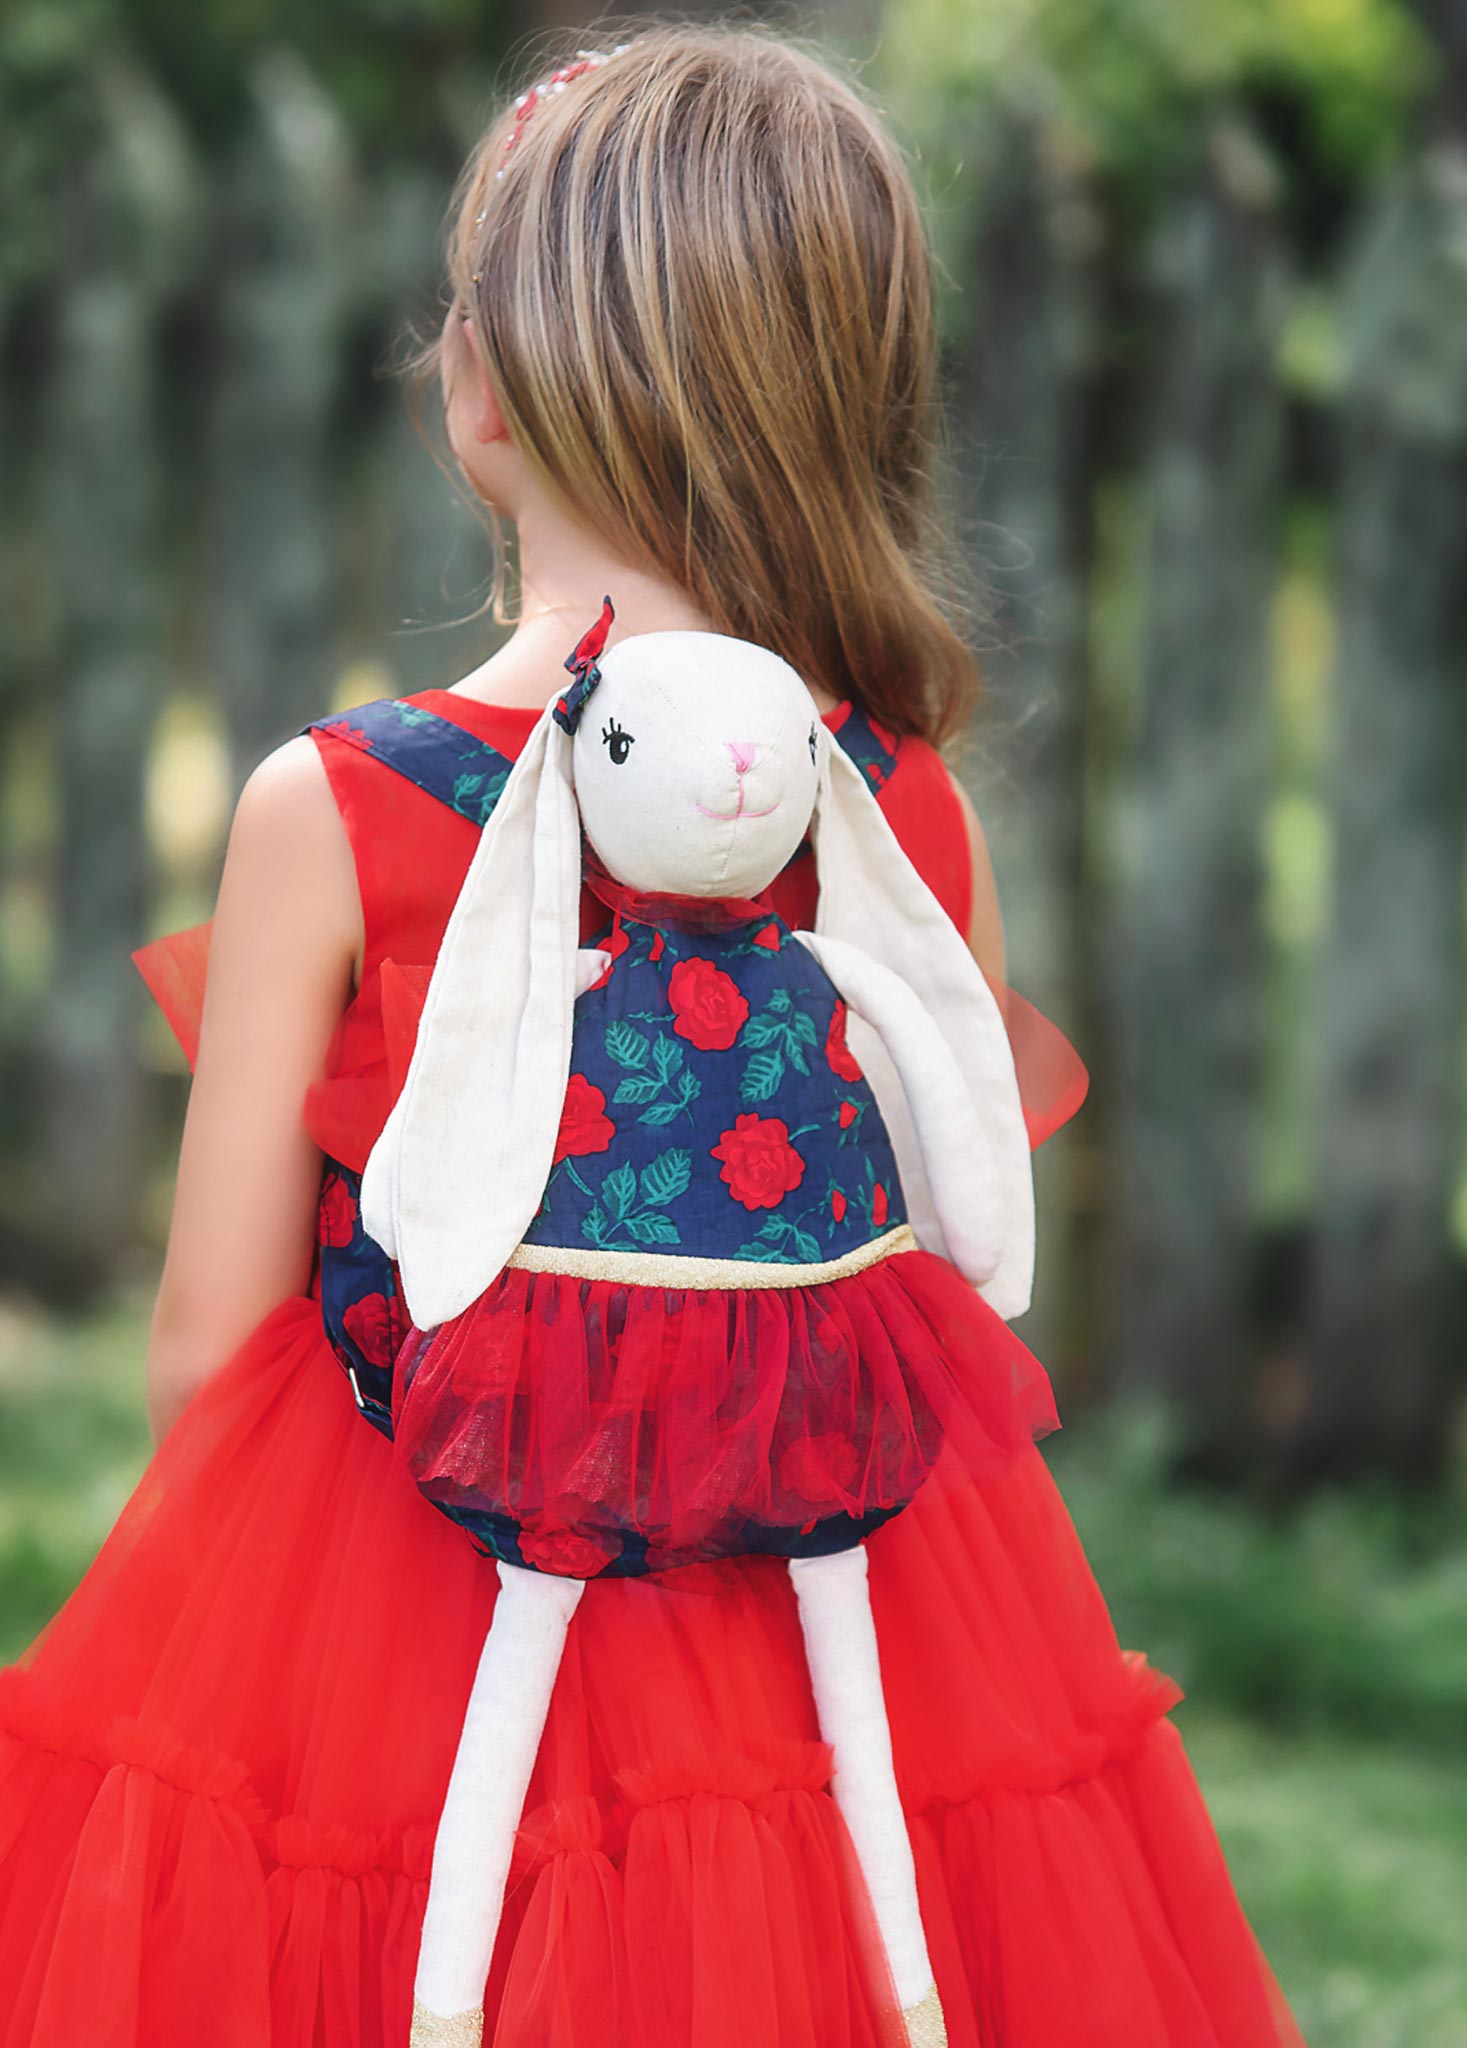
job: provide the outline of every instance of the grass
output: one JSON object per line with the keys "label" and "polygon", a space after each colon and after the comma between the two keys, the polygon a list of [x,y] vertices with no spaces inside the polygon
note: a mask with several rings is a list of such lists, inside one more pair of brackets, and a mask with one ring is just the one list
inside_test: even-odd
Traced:
{"label": "grass", "polygon": [[69,1594],[114,1521],[148,1458],[150,1441],[143,1403],[145,1308],[126,1300],[107,1312],[75,1320],[47,1318],[14,1306],[0,1307],[0,1663],[16,1655]]}
{"label": "grass", "polygon": [[[1164,1432],[1152,1419],[1086,1417],[1049,1447],[1053,1465],[1125,1641],[1142,1647],[1189,1690],[1177,1718],[1251,1920],[1313,2048],[1467,2048],[1467,1946],[1462,1939],[1462,1900],[1467,1894],[1467,1510],[1457,1498],[1420,1505],[1386,1493],[1328,1496],[1285,1518],[1227,1496],[1167,1488]],[[69,1592],[116,1516],[148,1454],[141,1385],[146,1302],[133,1301],[71,1323],[0,1309],[0,1661],[20,1650]]]}

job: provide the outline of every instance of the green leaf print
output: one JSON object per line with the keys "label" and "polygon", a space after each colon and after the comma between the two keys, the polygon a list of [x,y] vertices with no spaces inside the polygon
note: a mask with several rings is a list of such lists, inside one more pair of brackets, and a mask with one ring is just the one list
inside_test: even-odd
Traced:
{"label": "green leaf print", "polygon": [[740,1082],[740,1094],[743,1101],[751,1104],[769,1100],[777,1090],[784,1073],[784,1056],[777,1048],[755,1052],[748,1062]]}
{"label": "green leaf print", "polygon": [[675,1245],[680,1242],[678,1230],[672,1219],[659,1213],[643,1211],[627,1220],[627,1230],[641,1244]]}
{"label": "green leaf print", "polygon": [[742,1042],[750,1050],[763,1048],[782,1040],[786,1033],[786,1027],[776,1019],[762,1015],[750,1018],[743,1029]]}
{"label": "green leaf print", "polygon": [[686,1149],[674,1148],[659,1155],[642,1172],[640,1186],[643,1203],[661,1207],[685,1193],[690,1183],[691,1171],[691,1154]]}
{"label": "green leaf print", "polygon": [[508,778],[507,770],[492,774],[480,773],[466,773],[456,777],[453,787],[452,803],[454,809],[471,820],[483,824],[502,794]]}
{"label": "green leaf print", "polygon": [[648,1065],[651,1049],[648,1037],[618,1018],[607,1025],[605,1035],[605,1048],[608,1055],[616,1064],[625,1068],[640,1070]]}
{"label": "green leaf print", "polygon": [[609,1055],[630,1072],[616,1087],[614,1102],[621,1105],[645,1105],[638,1121],[656,1127],[665,1127],[686,1111],[691,1121],[691,1105],[701,1092],[702,1082],[686,1067],[683,1047],[665,1035],[647,1036],[619,1020],[607,1027],[606,1042]]}
{"label": "green leaf print", "polygon": [[601,1186],[602,1203],[597,1203],[582,1221],[582,1234],[600,1249],[630,1252],[649,1245],[675,1245],[681,1241],[674,1219],[658,1212],[688,1189],[691,1171],[691,1154],[684,1148],[672,1148],[656,1157],[641,1173],[640,1190],[634,1169],[629,1163],[607,1174]]}

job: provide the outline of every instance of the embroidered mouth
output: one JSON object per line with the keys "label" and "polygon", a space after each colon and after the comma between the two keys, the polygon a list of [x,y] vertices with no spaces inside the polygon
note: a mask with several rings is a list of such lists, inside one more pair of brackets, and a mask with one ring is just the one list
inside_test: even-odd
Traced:
{"label": "embroidered mouth", "polygon": [[742,785],[740,785],[738,808],[733,812],[722,812],[710,809],[695,800],[695,808],[706,817],[722,821],[733,821],[745,816],[755,819],[770,815],[779,808],[779,800],[769,806],[756,810],[747,809],[744,802]]}

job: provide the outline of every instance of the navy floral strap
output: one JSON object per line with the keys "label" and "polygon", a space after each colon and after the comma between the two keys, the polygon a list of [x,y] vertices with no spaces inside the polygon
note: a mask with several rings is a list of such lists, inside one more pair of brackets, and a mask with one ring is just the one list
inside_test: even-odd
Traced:
{"label": "navy floral strap", "polygon": [[880,793],[897,765],[901,739],[878,724],[863,710],[853,702],[843,708],[844,714],[832,729],[834,738],[864,776],[874,793]]}
{"label": "navy floral strap", "polygon": [[[299,731],[324,730],[369,754],[478,826],[485,822],[502,792],[512,764],[511,758],[451,719],[401,699],[383,698],[308,721]],[[879,793],[896,767],[900,741],[852,703],[834,728],[834,737],[865,777],[873,792]]]}
{"label": "navy floral strap", "polygon": [[454,721],[402,699],[383,698],[310,721],[298,731],[323,730],[369,754],[475,824],[482,826],[500,797],[513,764],[510,758]]}

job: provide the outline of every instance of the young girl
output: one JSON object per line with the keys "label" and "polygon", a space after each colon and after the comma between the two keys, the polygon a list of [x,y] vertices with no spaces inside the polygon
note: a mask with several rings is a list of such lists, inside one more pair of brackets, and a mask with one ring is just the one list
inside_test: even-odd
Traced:
{"label": "young girl", "polygon": [[[497,1582],[493,1566],[418,1492],[382,1428],[403,1317],[395,1269],[360,1228],[359,1179],[410,1059],[419,994],[485,820],[604,590],[617,592],[617,637],[688,627],[772,647],[808,681],[817,710],[992,979],[1003,972],[999,916],[977,821],[934,747],[965,712],[973,665],[935,603],[926,473],[936,397],[926,250],[899,155],[856,94],[811,59],[767,37],[669,28],[569,65],[494,125],[464,172],[450,248],[451,304],[437,349],[451,447],[473,491],[516,527],[524,608],[509,644],[461,682],[314,721],[251,776],[234,821],[212,934],[181,934],[139,956],[196,1067],[148,1365],[158,1453],[86,1579],[18,1669],[0,1675],[0,2048],[400,2048],[408,2039],[431,1844]],[[1040,1454],[1028,1441],[992,1478],[936,1473],[868,1548],[895,1762],[948,2039],[975,2048],[1252,2048],[1300,2040],[1239,1908],[1169,1713],[1179,1690],[1118,1644]],[[869,2048],[895,2040],[871,1918],[818,1733],[789,1575],[772,1556],[589,1580],[571,1626],[522,1820],[484,2005],[495,2048]],[[792,925],[809,924],[817,880],[806,850],[778,877],[774,904]],[[570,1156],[595,1149],[595,1106],[568,1101],[560,1140]],[[838,1075],[850,1057],[838,1033],[819,1051]]]}

